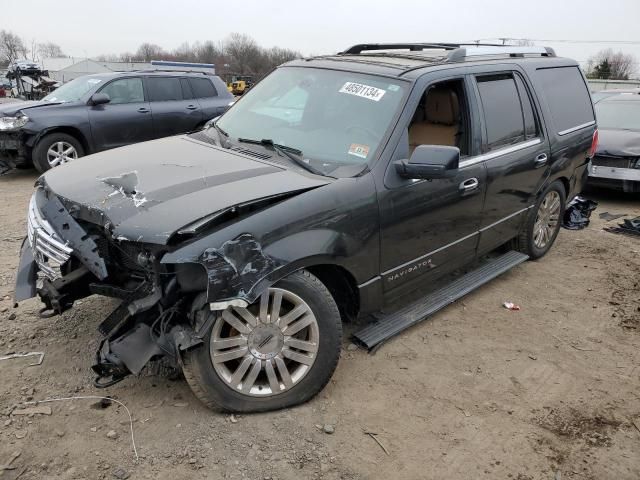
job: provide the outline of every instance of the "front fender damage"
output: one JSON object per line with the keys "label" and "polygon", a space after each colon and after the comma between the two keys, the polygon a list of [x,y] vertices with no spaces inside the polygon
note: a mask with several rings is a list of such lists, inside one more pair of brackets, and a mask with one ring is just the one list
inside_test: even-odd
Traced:
{"label": "front fender damage", "polygon": [[207,286],[207,299],[214,310],[223,309],[230,305],[250,304],[258,297],[262,289],[266,287],[265,280],[271,273],[284,265],[284,261],[265,254],[259,241],[252,234],[244,233],[234,239],[226,241],[218,248],[207,248],[202,253],[177,260],[169,259],[162,262],[193,263],[201,265],[206,270]]}

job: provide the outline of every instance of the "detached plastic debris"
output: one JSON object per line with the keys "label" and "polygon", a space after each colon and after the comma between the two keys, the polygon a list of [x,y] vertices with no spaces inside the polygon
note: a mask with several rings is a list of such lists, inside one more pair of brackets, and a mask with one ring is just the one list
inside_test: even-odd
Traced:
{"label": "detached plastic debris", "polygon": [[585,228],[589,225],[591,213],[597,208],[598,203],[592,200],[577,195],[567,206],[564,214],[562,226],[566,229],[572,230],[576,230]]}
{"label": "detached plastic debris", "polygon": [[605,227],[604,230],[613,233],[619,233],[633,236],[640,237],[640,217],[637,217],[633,219],[624,219],[622,224],[621,222],[618,227]]}
{"label": "detached plastic debris", "polygon": [[522,308],[518,305],[511,302],[504,302],[503,305],[503,307],[509,310],[516,311],[522,310],[520,309]]}

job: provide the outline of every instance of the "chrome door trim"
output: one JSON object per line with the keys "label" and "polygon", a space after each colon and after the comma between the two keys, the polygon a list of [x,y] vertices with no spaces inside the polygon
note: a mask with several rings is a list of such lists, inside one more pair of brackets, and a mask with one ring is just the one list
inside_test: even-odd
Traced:
{"label": "chrome door trim", "polygon": [[480,155],[464,159],[459,164],[459,168],[463,168],[472,165],[508,154],[516,152],[542,143],[541,138],[537,138],[508,147],[503,148]]}
{"label": "chrome door trim", "polygon": [[483,227],[479,230],[480,233],[492,228],[499,224],[508,220],[534,207],[536,205],[531,205],[527,207],[526,207],[511,214],[487,226]]}
{"label": "chrome door trim", "polygon": [[567,129],[559,132],[558,131],[558,135],[560,135],[560,136],[575,132],[576,131],[596,124],[595,120]]}
{"label": "chrome door trim", "polygon": [[475,236],[479,234],[479,231],[476,231],[466,236],[461,238],[430,252],[415,258],[409,261],[385,271],[380,274],[382,276],[386,275],[394,271],[405,267],[424,259],[452,246]]}

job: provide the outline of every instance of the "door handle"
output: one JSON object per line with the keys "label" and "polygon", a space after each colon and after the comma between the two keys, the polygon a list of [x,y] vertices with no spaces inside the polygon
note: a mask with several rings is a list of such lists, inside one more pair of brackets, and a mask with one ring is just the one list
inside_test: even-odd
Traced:
{"label": "door handle", "polygon": [[142,107],[137,110],[140,113],[148,113],[150,110],[149,109],[145,107]]}
{"label": "door handle", "polygon": [[474,190],[478,188],[479,184],[479,183],[478,179],[474,177],[475,178],[470,178],[465,180],[459,185],[459,189],[464,193],[466,193]]}
{"label": "door handle", "polygon": [[546,165],[548,158],[546,154],[542,153],[535,157],[534,162],[535,168],[538,168],[543,166]]}
{"label": "door handle", "polygon": [[186,107],[186,108],[190,110],[196,110],[198,107],[195,105],[191,104]]}

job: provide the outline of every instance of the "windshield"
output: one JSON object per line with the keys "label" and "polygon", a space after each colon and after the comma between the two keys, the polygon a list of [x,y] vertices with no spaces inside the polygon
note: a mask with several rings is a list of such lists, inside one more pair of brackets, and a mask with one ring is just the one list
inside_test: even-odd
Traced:
{"label": "windshield", "polygon": [[246,94],[242,99],[220,118],[217,124],[232,139],[270,140],[274,143],[301,151],[303,160],[318,170],[328,175],[338,170],[337,176],[353,175],[361,171],[364,165],[373,158],[394,116],[398,110],[405,92],[406,84],[400,81],[355,73],[307,68],[284,67],[277,70],[267,77]]}
{"label": "windshield", "polygon": [[95,77],[84,76],[73,80],[61,86],[43,98],[43,101],[52,102],[71,102],[80,100],[86,93],[98,85],[103,82],[103,80]]}
{"label": "windshield", "polygon": [[628,101],[612,100],[598,102],[595,106],[597,117],[598,127],[605,129],[613,129],[640,130],[640,101]]}

